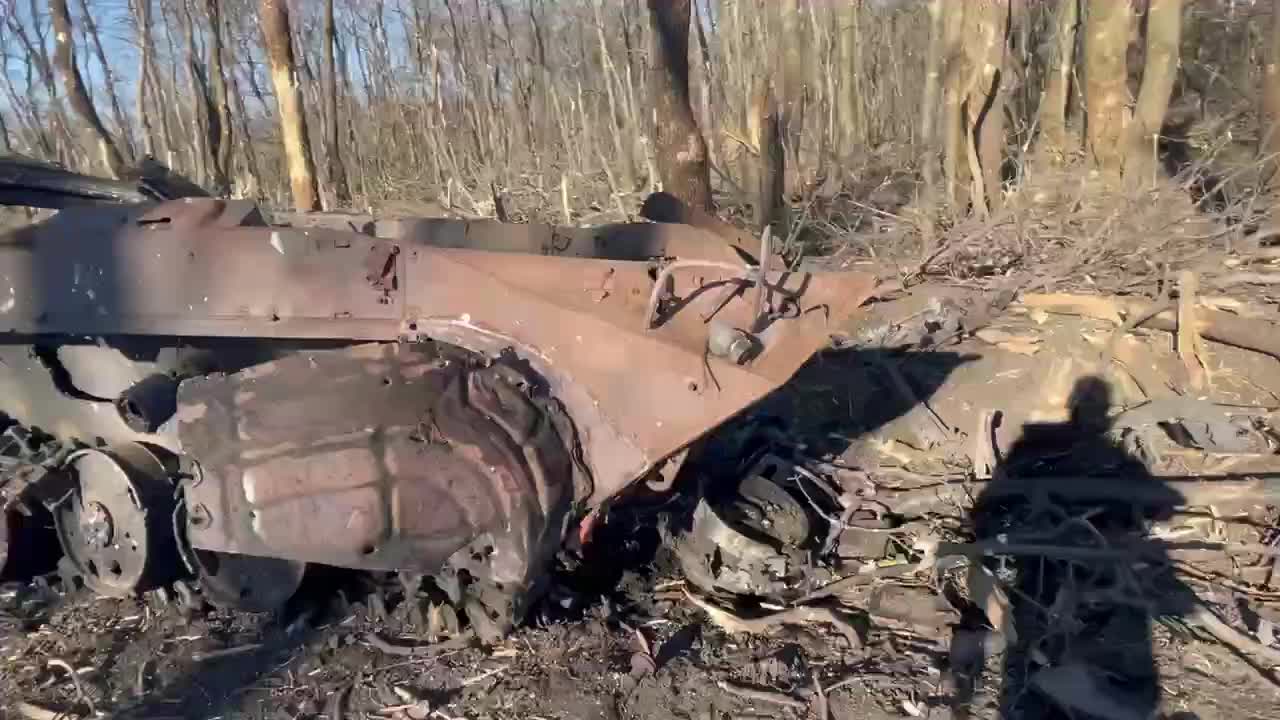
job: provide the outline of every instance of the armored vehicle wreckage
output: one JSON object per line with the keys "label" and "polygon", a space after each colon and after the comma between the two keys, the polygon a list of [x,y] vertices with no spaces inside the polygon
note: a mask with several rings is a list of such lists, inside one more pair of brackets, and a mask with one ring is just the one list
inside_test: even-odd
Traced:
{"label": "armored vehicle wreckage", "polygon": [[134,594],[183,580],[216,604],[257,611],[278,607],[296,590],[307,562],[431,577],[482,633],[500,633],[517,620],[537,591],[571,523],[592,508],[673,467],[687,446],[788,380],[871,292],[873,279],[863,274],[771,271],[768,247],[755,255],[699,228],[636,222],[582,230],[445,219],[401,223],[390,237],[320,227],[270,226],[253,202],[169,195],[153,183],[107,181],[22,162],[0,169],[0,201],[61,209],[54,216],[0,236],[0,405],[7,422],[0,491],[5,506],[0,561],[5,573],[31,572],[56,546],[62,578],[108,596]]}

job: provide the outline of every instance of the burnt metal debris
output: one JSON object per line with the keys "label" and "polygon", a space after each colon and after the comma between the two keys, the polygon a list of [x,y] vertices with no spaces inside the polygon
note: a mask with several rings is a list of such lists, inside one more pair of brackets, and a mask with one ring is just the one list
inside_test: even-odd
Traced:
{"label": "burnt metal debris", "polygon": [[762,597],[785,601],[794,599],[808,589],[809,584],[822,581],[811,572],[810,553],[814,530],[808,510],[784,486],[789,465],[770,455],[765,455],[755,462],[732,488],[700,500],[693,513],[691,527],[676,540],[675,553],[689,582],[709,595]]}
{"label": "burnt metal debris", "polygon": [[[310,562],[432,577],[485,636],[499,634],[522,616],[575,517],[676,465],[689,445],[784,383],[871,294],[874,279],[859,273],[764,272],[750,251],[706,230],[684,225],[640,223],[582,229],[409,218],[395,226],[333,221],[272,227],[252,202],[198,197],[169,200],[118,193],[121,203],[44,202],[68,210],[0,237],[0,407],[15,428],[40,428],[70,453],[6,502],[44,507],[54,513],[66,572],[102,594],[131,593],[171,581],[185,570],[215,603],[264,611],[285,602]],[[55,172],[57,183],[8,189],[29,203],[93,183]]]}

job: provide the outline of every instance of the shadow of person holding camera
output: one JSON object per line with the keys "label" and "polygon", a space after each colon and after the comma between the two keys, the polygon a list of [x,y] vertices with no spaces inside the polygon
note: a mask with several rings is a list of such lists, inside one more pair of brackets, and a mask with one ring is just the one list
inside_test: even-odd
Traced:
{"label": "shadow of person holding camera", "polygon": [[[1069,399],[1070,418],[1066,422],[1025,425],[1022,436],[999,463],[993,479],[977,499],[971,517],[977,545],[987,551],[971,560],[968,583],[975,613],[992,626],[984,632],[958,632],[952,648],[952,673],[956,688],[953,717],[964,718],[979,714],[974,710],[986,657],[1003,654],[999,692],[987,695],[999,718],[1092,718],[1146,720],[1155,716],[1160,700],[1160,677],[1154,658],[1151,629],[1154,617],[1188,612],[1190,592],[1177,581],[1165,557],[1146,537],[1151,524],[1181,502],[1181,495],[1151,475],[1143,463],[1120,445],[1110,424],[1111,390],[1103,379],[1092,375],[1078,380]],[[1155,483],[1159,489],[1145,488],[1142,505],[1114,499],[1120,492],[1089,492],[1110,484]]]}

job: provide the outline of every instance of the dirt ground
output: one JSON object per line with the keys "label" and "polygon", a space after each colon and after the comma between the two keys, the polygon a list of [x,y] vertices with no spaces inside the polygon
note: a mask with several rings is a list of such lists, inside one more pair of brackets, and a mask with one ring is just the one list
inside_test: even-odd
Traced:
{"label": "dirt ground", "polygon": [[[1039,473],[1100,476],[1120,486],[1142,477],[1167,490],[1189,476],[1239,483],[1279,477],[1280,358],[1211,341],[1190,358],[1166,330],[1125,327],[1078,310],[1033,304],[1026,296],[1047,286],[974,266],[963,242],[932,256],[954,276],[903,290],[887,285],[857,323],[839,332],[844,348],[816,357],[792,383],[696,447],[670,496],[638,492],[610,506],[585,546],[563,552],[550,590],[523,625],[498,646],[484,647],[456,629],[457,618],[430,589],[408,596],[400,579],[312,567],[300,593],[283,612],[264,616],[191,606],[169,592],[122,600],[63,594],[56,580],[0,587],[0,718],[388,718],[653,719],[824,718],[859,720],[908,717],[1169,719],[1280,718],[1280,595],[1276,493],[1125,523],[1099,501],[1005,504],[978,510],[1003,467],[1025,452],[1024,437],[1077,423],[1079,387],[1100,389],[1108,423],[1166,402],[1177,413],[1135,421],[1066,448],[1054,436],[1031,457]],[[684,570],[675,550],[701,500],[734,483],[761,454],[779,455],[820,476],[848,513],[836,519],[805,494],[818,522],[835,528],[822,551],[793,552],[808,591],[783,598],[708,596]],[[1273,324],[1279,319],[1269,284],[1220,290],[1206,269],[1200,306]],[[1070,251],[1054,272],[1109,299],[1127,276],[1114,257]],[[972,548],[1023,537],[1100,560],[1010,560]],[[791,607],[832,613],[746,633],[742,621]],[[963,236],[980,247],[1002,232],[1021,243],[1023,229],[992,226]],[[1180,268],[1244,268],[1198,251]],[[1151,666],[1137,683],[1112,665],[1132,656]],[[1113,557],[1139,541],[1159,543],[1160,554]],[[869,267],[889,279],[909,275],[900,264]],[[1050,681],[1051,668],[1090,672]],[[1145,263],[1143,282],[1170,270]],[[1167,243],[1200,242],[1190,229]],[[1086,462],[1085,474],[1051,466]],[[1140,244],[1115,252],[1127,263]],[[1157,696],[1129,702],[1148,686]],[[868,261],[825,260],[838,268]],[[1227,630],[1196,614],[1207,609]],[[1059,529],[1086,529],[1084,539]]]}
{"label": "dirt ground", "polygon": [[[688,585],[671,550],[671,537],[686,519],[702,487],[738,470],[744,443],[786,443],[811,455],[859,462],[861,467],[910,468],[925,457],[912,455],[909,438],[922,410],[903,401],[886,401],[879,352],[865,349],[820,357],[793,384],[700,447],[672,497],[641,495],[613,507],[580,553],[564,555],[551,590],[526,624],[497,647],[480,647],[465,636],[433,637],[430,631],[451,625],[428,593],[407,600],[399,580],[316,568],[285,612],[267,616],[188,607],[157,593],[126,601],[59,594],[44,584],[5,587],[0,599],[0,688],[5,718],[103,717],[142,718],[330,718],[712,719],[829,717],[841,720],[913,717],[999,717],[1004,655],[989,651],[965,710],[956,710],[957,674],[998,623],[973,619],[973,606],[955,593],[965,583],[954,570],[909,574],[870,583],[830,605],[858,631],[854,647],[834,626],[821,623],[788,624],[766,634],[732,633],[687,599]],[[983,407],[1003,406],[1032,419],[1052,371],[1047,355],[1061,363],[1098,324],[1079,319],[1044,325],[1046,356],[1024,355],[975,341],[910,357],[901,365],[911,386],[948,425],[968,426]],[[1157,716],[1167,718],[1270,718],[1280,716],[1280,691],[1270,670],[1178,618],[1155,616],[1149,638],[1160,690]],[[1245,587],[1208,583],[1199,590],[1228,617],[1240,621],[1242,608],[1262,607],[1280,597],[1264,583]],[[845,531],[834,572],[841,575],[868,562],[892,569],[902,557],[860,544],[857,533]],[[884,317],[908,318],[918,311],[909,297],[870,312],[860,326],[865,330]],[[946,531],[948,510],[934,508],[929,521],[953,536],[967,536],[967,509],[951,508],[957,522]],[[1280,393],[1280,362],[1265,357],[1249,378]],[[920,523],[906,521],[894,534],[907,544]],[[1036,324],[1015,311],[1005,317],[1005,328]],[[1070,717],[1040,714],[1032,703],[1009,717]],[[1214,346],[1214,351],[1251,363],[1250,354]],[[1168,338],[1153,334],[1142,341],[1161,348]],[[1118,711],[1098,717],[1138,717]]]}
{"label": "dirt ground", "polygon": [[[851,650],[830,635],[809,631],[774,639],[729,636],[677,601],[648,601],[671,581],[636,574],[630,584],[638,603],[624,592],[590,600],[577,618],[522,628],[500,647],[442,650],[420,658],[391,655],[370,647],[365,636],[374,632],[412,644],[373,617],[366,602],[274,618],[214,612],[193,617],[156,603],[73,598],[34,617],[8,608],[3,638],[5,717],[32,717],[19,709],[19,700],[51,709],[89,704],[105,716],[147,718],[227,718],[388,717],[387,709],[423,702],[439,718],[692,718],[813,717],[810,699],[815,678],[824,686],[843,685],[827,694],[831,718],[949,717],[948,695],[941,681],[947,664],[946,635],[931,637],[871,628],[865,646]],[[1247,662],[1218,645],[1162,628],[1156,643],[1166,717],[1272,718],[1280,708],[1280,695]],[[722,688],[722,681],[766,688],[797,698],[793,707],[752,700]],[[639,632],[658,650],[658,669],[636,681],[631,672]],[[976,703],[974,717],[994,717],[990,691]],[[76,669],[80,688],[70,678],[58,660]],[[993,688],[998,682],[998,667],[987,677]],[[11,590],[4,597],[11,608],[18,600]]]}

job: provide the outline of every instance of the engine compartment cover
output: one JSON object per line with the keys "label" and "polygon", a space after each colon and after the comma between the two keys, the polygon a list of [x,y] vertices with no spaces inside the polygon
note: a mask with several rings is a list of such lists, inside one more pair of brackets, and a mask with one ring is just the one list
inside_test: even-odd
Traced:
{"label": "engine compartment cover", "polygon": [[232,374],[205,376],[184,381],[179,390],[178,430],[183,449],[198,465],[187,490],[189,537],[196,548],[323,563],[363,569],[434,572],[455,552],[481,535],[490,535],[493,573],[511,582],[524,581],[530,565],[558,546],[563,522],[575,494],[574,469],[560,433],[523,378],[504,365],[476,366],[465,358],[440,355],[431,344],[374,343],[329,350],[303,351]]}

